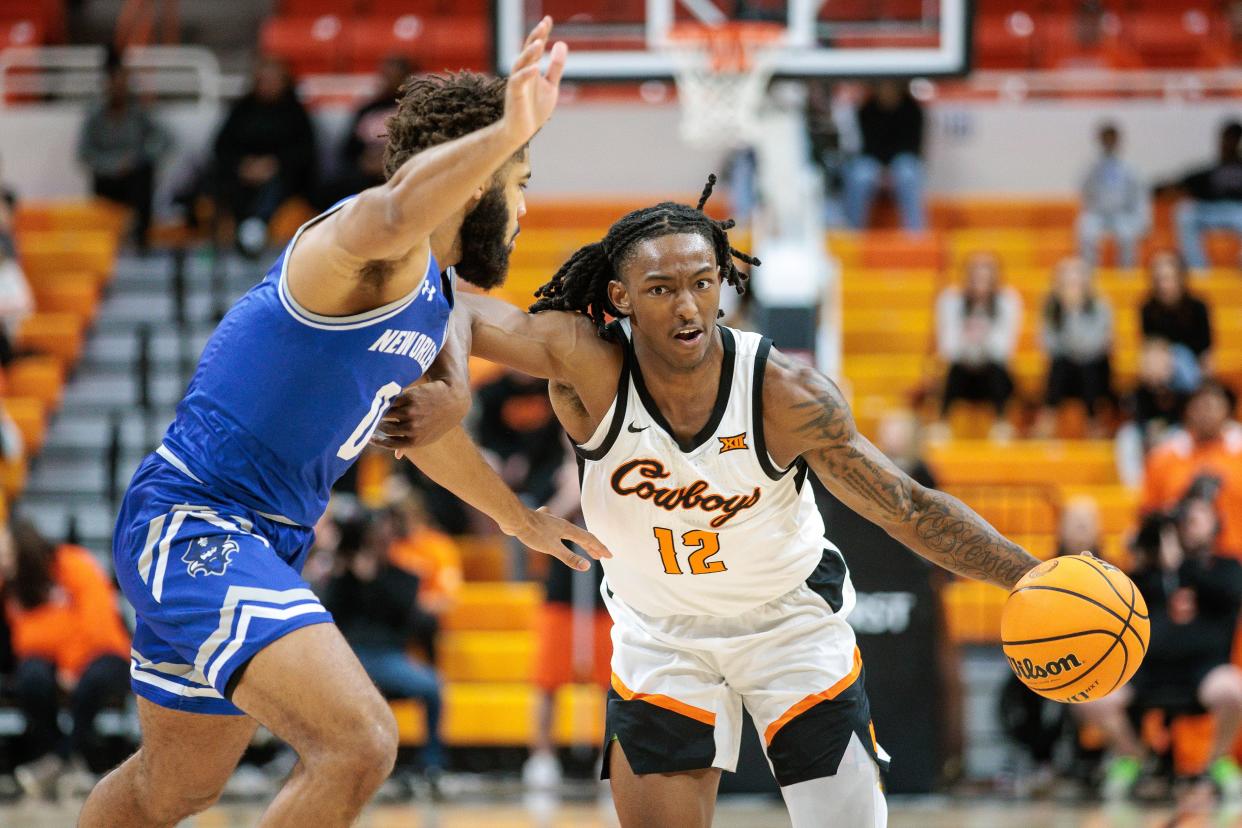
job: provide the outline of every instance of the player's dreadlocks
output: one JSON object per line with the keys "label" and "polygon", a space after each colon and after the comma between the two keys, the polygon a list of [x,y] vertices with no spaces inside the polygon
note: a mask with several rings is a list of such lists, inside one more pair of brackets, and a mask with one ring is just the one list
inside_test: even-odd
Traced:
{"label": "player's dreadlocks", "polygon": [[608,297],[607,288],[609,282],[618,278],[618,270],[638,242],[676,233],[692,233],[700,235],[712,244],[724,281],[743,294],[747,275],[738,270],[733,260],[737,259],[752,266],[758,266],[760,261],[731,247],[727,233],[735,224],[734,220],[717,221],[702,212],[717,180],[714,174],[709,177],[695,208],[673,202],[665,202],[629,213],[613,224],[602,241],[584,246],[574,253],[549,281],[534,292],[538,300],[529,308],[532,313],[550,310],[573,311],[587,315],[605,337],[606,315],[621,316]]}
{"label": "player's dreadlocks", "polygon": [[499,120],[503,116],[506,80],[466,71],[452,73],[432,74],[412,77],[403,84],[396,114],[387,120],[387,142],[384,161],[386,176],[390,177],[410,157],[425,149],[469,134]]}

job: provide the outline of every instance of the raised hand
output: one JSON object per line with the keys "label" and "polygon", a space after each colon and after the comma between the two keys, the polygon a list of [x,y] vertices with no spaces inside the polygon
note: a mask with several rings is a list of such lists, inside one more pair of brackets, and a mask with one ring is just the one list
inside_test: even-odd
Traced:
{"label": "raised hand", "polygon": [[523,48],[513,66],[507,82],[503,124],[512,133],[516,141],[523,143],[530,140],[550,117],[557,103],[560,82],[569,48],[562,41],[551,46],[549,67],[545,76],[539,64],[545,54],[553,20],[545,16],[528,35]]}
{"label": "raised hand", "polygon": [[505,530],[530,549],[556,557],[573,569],[586,570],[590,568],[590,562],[570,551],[562,541],[566,540],[575,543],[595,559],[612,557],[611,553],[590,533],[574,524],[551,515],[543,508],[528,514],[528,519],[521,527]]}

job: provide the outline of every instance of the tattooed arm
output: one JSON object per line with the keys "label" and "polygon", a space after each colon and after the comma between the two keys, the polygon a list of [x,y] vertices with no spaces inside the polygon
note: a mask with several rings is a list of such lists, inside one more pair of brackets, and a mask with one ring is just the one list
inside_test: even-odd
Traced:
{"label": "tattooed arm", "polygon": [[766,370],[763,394],[765,440],[774,460],[783,468],[800,456],[826,487],[847,506],[886,530],[889,534],[929,561],[958,574],[1009,588],[1039,561],[1003,536],[957,498],[916,483],[857,431],[852,415],[838,387],[822,374],[773,351]]}

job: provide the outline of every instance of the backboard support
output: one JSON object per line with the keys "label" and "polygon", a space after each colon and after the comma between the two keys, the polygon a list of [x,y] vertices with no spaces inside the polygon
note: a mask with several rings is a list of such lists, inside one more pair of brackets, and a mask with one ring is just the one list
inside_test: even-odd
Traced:
{"label": "backboard support", "polygon": [[529,29],[545,14],[552,15],[557,25],[553,36],[571,45],[564,77],[577,82],[667,80],[675,76],[675,66],[662,47],[673,25],[680,22],[695,22],[710,26],[732,21],[765,20],[785,25],[786,39],[775,68],[775,78],[931,77],[960,75],[970,71],[972,0],[750,0],[517,0],[494,0],[494,48],[497,73],[507,73]]}

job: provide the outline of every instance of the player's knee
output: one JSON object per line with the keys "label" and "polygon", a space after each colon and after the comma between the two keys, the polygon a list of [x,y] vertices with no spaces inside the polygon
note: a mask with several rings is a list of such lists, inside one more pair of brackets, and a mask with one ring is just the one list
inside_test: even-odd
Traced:
{"label": "player's knee", "polygon": [[395,763],[398,745],[398,736],[396,722],[388,706],[377,695],[376,703],[362,706],[357,711],[355,716],[338,728],[334,738],[316,745],[309,753],[302,756],[308,770],[320,772],[329,777],[345,773],[361,787],[377,788],[389,775]]}
{"label": "player's knee", "polygon": [[146,824],[171,825],[208,809],[218,801],[223,790],[225,781],[191,779],[174,788],[169,786],[162,790],[151,790],[136,798],[139,805],[147,814]]}

